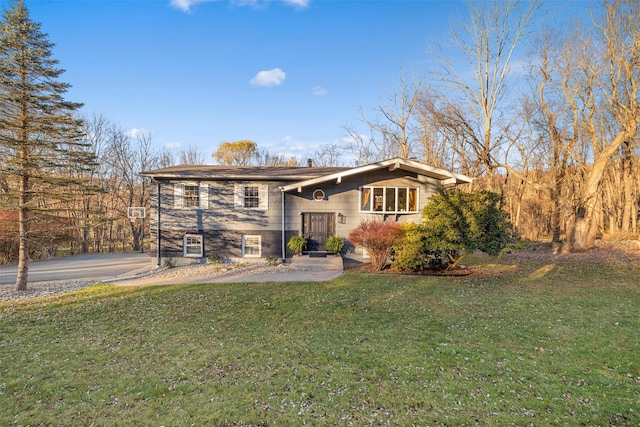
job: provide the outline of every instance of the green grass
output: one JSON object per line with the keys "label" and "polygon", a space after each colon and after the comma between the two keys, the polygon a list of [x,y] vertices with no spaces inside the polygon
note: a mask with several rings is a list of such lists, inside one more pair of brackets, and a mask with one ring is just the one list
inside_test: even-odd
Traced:
{"label": "green grass", "polygon": [[447,278],[348,273],[333,281],[321,283],[217,284],[128,289],[101,284],[73,294],[29,302],[0,304],[0,425],[303,425],[560,425],[640,426],[640,280],[638,266],[572,262],[516,265],[509,261],[477,257],[470,264],[479,266],[483,276]]}

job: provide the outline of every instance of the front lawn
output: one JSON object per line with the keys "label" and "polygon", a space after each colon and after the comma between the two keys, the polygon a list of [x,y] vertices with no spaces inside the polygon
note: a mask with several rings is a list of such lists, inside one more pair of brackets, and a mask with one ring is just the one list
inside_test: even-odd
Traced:
{"label": "front lawn", "polygon": [[475,256],[467,263],[482,273],[463,277],[426,277],[348,273],[333,281],[321,283],[214,284],[131,289],[102,285],[64,296],[29,302],[0,304],[0,425],[304,425],[565,425],[640,426],[640,269],[637,263],[617,264],[607,260],[586,263],[578,259],[552,262],[501,260]]}

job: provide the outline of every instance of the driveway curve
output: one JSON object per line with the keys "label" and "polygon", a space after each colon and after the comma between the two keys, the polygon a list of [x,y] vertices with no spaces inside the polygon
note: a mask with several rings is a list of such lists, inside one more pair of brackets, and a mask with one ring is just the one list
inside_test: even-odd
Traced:
{"label": "driveway curve", "polygon": [[[123,277],[131,277],[151,271],[153,258],[150,254],[142,253],[124,253],[112,254],[100,254],[80,255],[29,262],[28,282],[34,282],[64,280],[92,280],[96,282],[113,280]],[[14,284],[17,272],[17,264],[0,265],[0,285]]]}

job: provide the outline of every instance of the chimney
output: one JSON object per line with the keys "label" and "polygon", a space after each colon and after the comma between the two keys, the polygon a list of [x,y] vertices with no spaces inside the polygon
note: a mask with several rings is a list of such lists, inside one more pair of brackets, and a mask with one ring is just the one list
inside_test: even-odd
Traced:
{"label": "chimney", "polygon": [[307,159],[307,167],[312,167],[313,165],[312,159]]}

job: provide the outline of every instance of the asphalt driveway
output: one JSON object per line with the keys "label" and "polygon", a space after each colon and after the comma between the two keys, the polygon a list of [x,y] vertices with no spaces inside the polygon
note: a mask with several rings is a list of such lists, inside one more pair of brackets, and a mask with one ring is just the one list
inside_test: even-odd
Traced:
{"label": "asphalt driveway", "polygon": [[[152,270],[152,255],[144,253],[129,253],[127,254],[100,254],[82,255],[58,258],[39,261],[33,261],[29,263],[29,273],[28,278],[29,282],[80,279],[95,280],[96,282],[131,276]],[[0,265],[0,285],[15,284],[17,264]]]}

